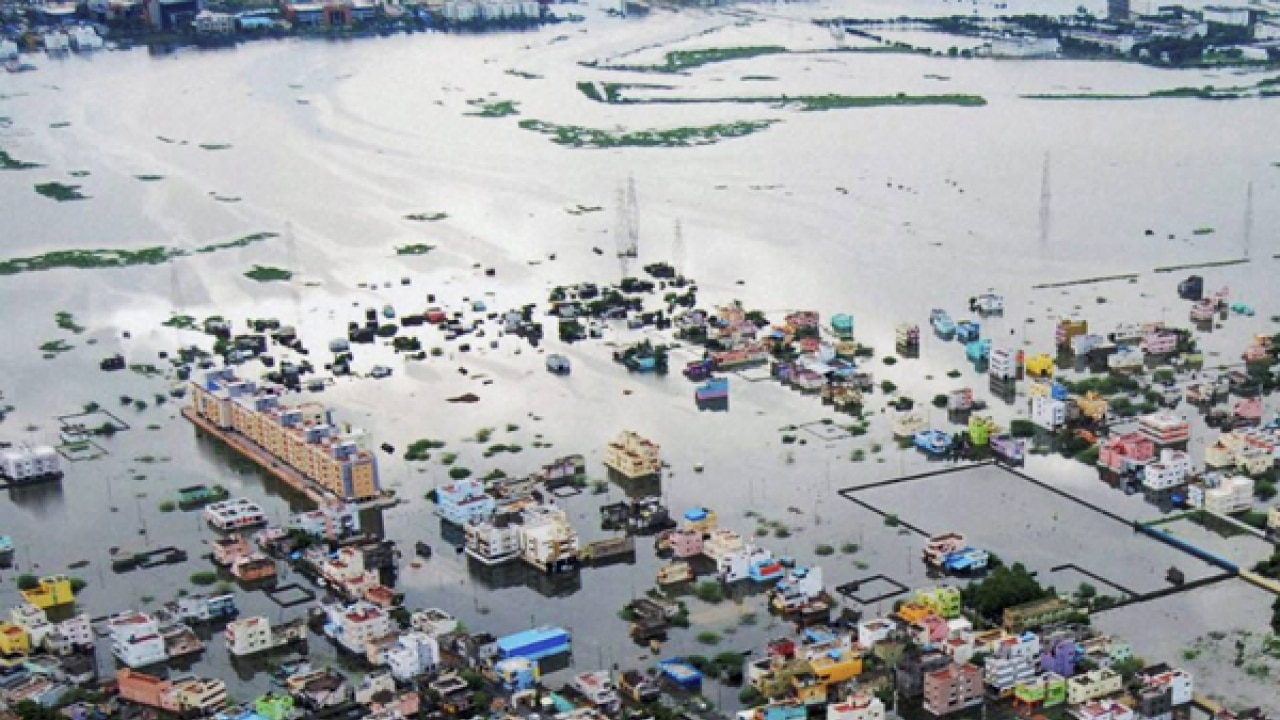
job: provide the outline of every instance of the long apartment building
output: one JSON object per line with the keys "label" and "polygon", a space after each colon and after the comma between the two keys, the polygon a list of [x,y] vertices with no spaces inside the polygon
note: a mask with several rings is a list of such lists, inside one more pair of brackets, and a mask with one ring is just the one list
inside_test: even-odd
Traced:
{"label": "long apartment building", "polygon": [[346,500],[363,500],[375,497],[380,493],[377,457],[362,446],[357,438],[341,431],[333,422],[330,411],[318,403],[306,403],[296,406],[283,405],[274,389],[258,387],[256,383],[236,377],[229,368],[207,372],[203,380],[192,383],[192,408],[199,417],[225,431],[237,433],[271,456],[283,462],[320,488]]}

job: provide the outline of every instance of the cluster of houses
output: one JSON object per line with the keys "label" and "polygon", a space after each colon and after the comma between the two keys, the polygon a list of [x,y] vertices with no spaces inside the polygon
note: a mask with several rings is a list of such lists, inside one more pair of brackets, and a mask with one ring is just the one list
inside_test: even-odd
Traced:
{"label": "cluster of houses", "polygon": [[774,555],[770,550],[752,543],[732,529],[721,527],[715,513],[704,508],[695,508],[684,513],[677,527],[659,534],[655,539],[655,548],[660,555],[672,559],[669,564],[659,568],[657,579],[659,586],[688,581],[698,576],[698,567],[706,568],[711,577],[724,584],[746,581],[763,586],[769,586],[770,607],[781,614],[798,616],[808,620],[821,619],[825,622],[830,616],[832,607],[823,585],[821,567],[796,567],[791,559]]}
{"label": "cluster of houses", "polygon": [[680,337],[705,344],[707,348],[706,359],[717,370],[732,371],[768,364],[771,376],[784,384],[803,393],[817,395],[825,402],[841,410],[853,411],[863,406],[863,392],[871,389],[873,381],[871,374],[857,368],[859,346],[854,340],[854,318],[847,314],[833,315],[829,327],[823,327],[816,311],[798,311],[787,313],[780,325],[765,325],[762,318],[752,318],[739,302],[717,307],[714,313],[692,310],[682,314],[675,321]]}
{"label": "cluster of houses", "polygon": [[330,410],[318,403],[310,402],[292,406],[281,403],[279,389],[239,378],[230,367],[207,371],[199,381],[191,383],[192,403],[183,413],[189,420],[221,438],[233,449],[260,464],[264,455],[272,461],[271,467],[287,466],[292,472],[276,472],[281,479],[294,482],[302,492],[319,490],[346,500],[367,500],[379,497],[381,493],[377,457],[368,449],[368,434],[341,428],[334,421]]}
{"label": "cluster of houses", "polygon": [[532,0],[430,0],[418,3],[386,4],[368,0],[290,0],[266,9],[252,9],[236,13],[214,11],[202,0],[33,0],[25,6],[28,24],[43,31],[14,32],[5,41],[12,52],[42,48],[51,53],[96,50],[105,47],[103,38],[113,27],[135,31],[144,28],[153,32],[193,31],[198,37],[235,36],[268,30],[284,30],[292,28],[340,28],[375,22],[412,20],[437,23],[446,27],[488,24],[541,22],[549,17],[542,3]]}
{"label": "cluster of houses", "polygon": [[[898,703],[917,704],[929,716],[946,717],[992,702],[1010,703],[1021,714],[1044,712],[1059,706],[1079,720],[1162,720],[1190,706],[1194,685],[1189,672],[1160,664],[1134,670],[1132,649],[1123,641],[1065,621],[1070,616],[1070,605],[1053,598],[1006,609],[1001,627],[979,631],[961,613],[960,591],[952,586],[918,589],[910,601],[900,602],[891,616],[868,619],[838,630],[822,626],[803,629],[798,640],[782,638],[770,642],[762,657],[747,664],[746,679],[767,701],[738,715],[743,720],[810,717],[824,710],[828,720],[879,720],[887,716],[882,690],[891,689]],[[889,673],[866,673],[872,665],[891,668]]]}
{"label": "cluster of houses", "polygon": [[566,512],[548,494],[572,484],[585,473],[582,456],[560,458],[527,477],[500,477],[487,480],[464,478],[437,488],[435,492],[435,513],[448,523],[462,528],[465,552],[480,563],[494,565],[518,559],[544,572],[561,572],[577,568],[583,548]]}

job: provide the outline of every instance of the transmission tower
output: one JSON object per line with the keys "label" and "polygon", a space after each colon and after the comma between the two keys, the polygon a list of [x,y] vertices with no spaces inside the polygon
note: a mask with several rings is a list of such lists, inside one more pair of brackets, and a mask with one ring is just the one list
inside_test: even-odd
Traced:
{"label": "transmission tower", "polygon": [[673,268],[677,276],[687,276],[686,259],[686,250],[682,230],[681,221],[677,219],[674,225],[674,235],[671,253],[671,260]]}
{"label": "transmission tower", "polygon": [[1040,207],[1040,239],[1041,245],[1048,245],[1050,237],[1051,203],[1050,162],[1050,154],[1046,152],[1044,158],[1042,176],[1042,181]]}
{"label": "transmission tower", "polygon": [[634,177],[628,177],[627,182],[618,190],[618,215],[615,241],[617,246],[616,252],[623,277],[629,277],[631,261],[638,257],[639,223],[637,202]]}
{"label": "transmission tower", "polygon": [[1243,234],[1243,257],[1247,260],[1250,256],[1250,252],[1253,218],[1253,184],[1251,181],[1247,187]]}
{"label": "transmission tower", "polygon": [[[288,272],[298,274],[296,239],[292,222],[287,220],[283,231],[287,257],[286,259]],[[295,327],[301,324],[302,315],[301,306],[301,292],[299,283],[291,282],[290,289],[293,297],[294,311],[294,316],[293,320]]]}

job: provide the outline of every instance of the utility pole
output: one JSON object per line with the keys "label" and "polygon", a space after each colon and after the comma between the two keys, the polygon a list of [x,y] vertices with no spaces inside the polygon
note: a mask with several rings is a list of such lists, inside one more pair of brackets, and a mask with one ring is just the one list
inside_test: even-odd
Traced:
{"label": "utility pole", "polygon": [[1243,234],[1243,257],[1247,260],[1250,256],[1250,250],[1253,219],[1253,183],[1249,182],[1247,187]]}
{"label": "utility pole", "polygon": [[1043,163],[1040,208],[1040,241],[1042,246],[1048,246],[1050,237],[1051,199],[1050,168],[1050,154],[1046,150]]}

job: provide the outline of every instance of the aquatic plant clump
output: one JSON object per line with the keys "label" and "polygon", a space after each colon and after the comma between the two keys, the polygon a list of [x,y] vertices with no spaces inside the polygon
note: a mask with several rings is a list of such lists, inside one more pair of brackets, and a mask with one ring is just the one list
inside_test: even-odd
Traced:
{"label": "aquatic plant clump", "polygon": [[42,183],[35,185],[35,191],[41,195],[55,200],[59,202],[66,202],[87,199],[90,197],[78,192],[81,186],[64,184],[59,182],[54,181],[52,182]]}
{"label": "aquatic plant clump", "polygon": [[255,265],[252,269],[243,273],[246,277],[259,282],[286,281],[290,280],[293,276],[292,271],[270,266]]}
{"label": "aquatic plant clump", "polygon": [[42,167],[40,164],[18,160],[14,158],[6,151],[0,149],[0,170],[27,170]]}
{"label": "aquatic plant clump", "polygon": [[538,120],[525,120],[518,123],[521,128],[552,136],[552,142],[576,148],[649,147],[690,147],[714,144],[726,139],[746,136],[771,127],[777,120],[745,121],[707,126],[684,127],[661,130],[644,130],[616,133],[594,128],[556,124]]}
{"label": "aquatic plant clump", "polygon": [[[160,246],[153,246],[134,250],[106,249],[69,250],[53,251],[42,255],[23,258],[16,258],[0,261],[0,275],[10,275],[19,273],[67,268],[91,269],[160,264],[192,254],[185,250]],[[211,244],[195,249],[195,253],[210,253],[226,249],[245,247],[250,244],[277,237],[276,233],[260,232],[224,243]]]}
{"label": "aquatic plant clump", "polygon": [[403,256],[424,255],[434,250],[434,246],[426,244],[412,244],[408,245],[396,247],[396,254]]}
{"label": "aquatic plant clump", "polygon": [[500,100],[491,101],[480,99],[468,101],[476,110],[465,114],[469,116],[496,118],[520,114],[517,108],[519,103],[514,101]]}

